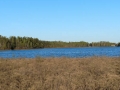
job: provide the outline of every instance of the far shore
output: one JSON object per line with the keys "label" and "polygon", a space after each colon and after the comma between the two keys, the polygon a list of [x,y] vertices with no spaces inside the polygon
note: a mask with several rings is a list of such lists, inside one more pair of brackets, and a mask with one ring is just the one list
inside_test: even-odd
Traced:
{"label": "far shore", "polygon": [[[47,49],[55,48],[96,48],[94,47],[98,48],[96,47],[101,48],[105,47],[103,48],[110,47],[120,47],[118,46],[89,46],[87,47],[52,47],[48,48],[48,46]],[[27,48],[19,49],[17,48],[12,50],[26,50],[39,49],[46,49],[46,48]],[[4,51],[11,50],[13,49],[0,49],[0,51]]]}

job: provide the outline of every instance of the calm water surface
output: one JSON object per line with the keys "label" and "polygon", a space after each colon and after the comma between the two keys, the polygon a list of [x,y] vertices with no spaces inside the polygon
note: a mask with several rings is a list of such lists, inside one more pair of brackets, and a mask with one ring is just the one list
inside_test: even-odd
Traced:
{"label": "calm water surface", "polygon": [[80,57],[84,57],[99,56],[103,56],[116,57],[120,57],[120,47],[86,47],[82,48],[52,48],[38,49],[22,50],[8,50],[0,51],[0,58],[22,58],[20,57],[27,58],[33,58],[38,56],[43,57],[77,57],[75,58]]}

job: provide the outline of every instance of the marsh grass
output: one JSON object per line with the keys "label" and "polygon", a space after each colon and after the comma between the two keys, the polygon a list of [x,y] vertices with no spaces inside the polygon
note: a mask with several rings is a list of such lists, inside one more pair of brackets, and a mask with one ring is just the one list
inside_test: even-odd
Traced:
{"label": "marsh grass", "polygon": [[0,90],[120,90],[120,58],[99,57],[83,58],[64,58],[66,57],[60,58],[44,58],[36,57],[38,58],[30,59],[25,58],[13,59],[0,59]]}

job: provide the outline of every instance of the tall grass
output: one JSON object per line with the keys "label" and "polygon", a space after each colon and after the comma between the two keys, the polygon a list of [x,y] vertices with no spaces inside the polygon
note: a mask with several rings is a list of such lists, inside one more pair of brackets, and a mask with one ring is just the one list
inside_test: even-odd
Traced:
{"label": "tall grass", "polygon": [[28,59],[24,58],[18,59],[0,59],[0,90],[120,90],[120,58],[99,57],[98,57],[93,57],[89,58],[40,58]]}

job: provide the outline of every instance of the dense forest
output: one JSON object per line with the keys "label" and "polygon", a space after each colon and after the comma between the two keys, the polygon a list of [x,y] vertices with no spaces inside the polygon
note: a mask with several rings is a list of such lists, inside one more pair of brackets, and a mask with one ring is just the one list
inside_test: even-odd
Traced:
{"label": "dense forest", "polygon": [[19,37],[12,36],[8,38],[4,36],[1,36],[0,34],[0,50],[4,50],[9,49],[13,50],[16,49],[29,49],[44,48],[52,48],[67,47],[96,47],[111,46],[120,46],[120,43],[116,44],[116,43],[107,42],[103,41],[99,42],[94,42],[90,43],[82,41],[78,42],[70,42],[54,41],[47,41],[39,40],[38,38],[26,37],[21,37],[17,36]]}

